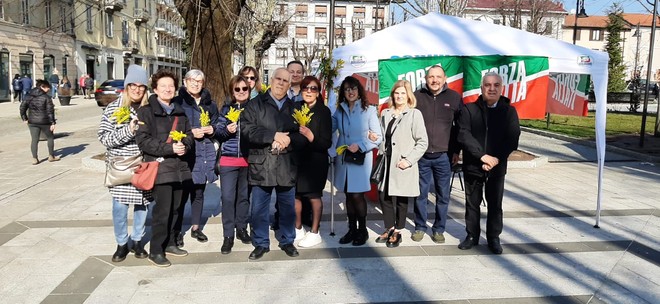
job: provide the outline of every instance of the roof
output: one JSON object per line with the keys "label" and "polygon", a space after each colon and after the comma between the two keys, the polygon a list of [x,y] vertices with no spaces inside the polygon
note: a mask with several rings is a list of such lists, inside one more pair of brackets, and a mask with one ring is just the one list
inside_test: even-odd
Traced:
{"label": "roof", "polygon": [[[607,28],[608,18],[607,16],[589,16],[584,18],[577,18],[577,26],[580,28]],[[568,15],[564,17],[564,21],[563,26],[566,28],[573,28],[575,23],[575,19],[576,19],[575,15]],[[625,24],[624,29],[630,29],[631,27],[627,24]]]}
{"label": "roof", "polygon": [[[641,14],[625,13],[624,12],[623,17],[626,22],[632,26],[636,26],[638,23],[643,27],[650,27],[652,26],[652,22],[653,16],[650,14]],[[660,20],[656,20],[656,26],[660,26]]]}
{"label": "roof", "polygon": [[[500,8],[506,5],[506,2],[510,1],[513,2],[513,0],[468,0],[466,7],[474,9],[495,9]],[[547,4],[549,11],[558,12],[566,12],[561,2],[552,0],[545,0],[542,4]],[[527,6],[525,4],[525,9]]]}

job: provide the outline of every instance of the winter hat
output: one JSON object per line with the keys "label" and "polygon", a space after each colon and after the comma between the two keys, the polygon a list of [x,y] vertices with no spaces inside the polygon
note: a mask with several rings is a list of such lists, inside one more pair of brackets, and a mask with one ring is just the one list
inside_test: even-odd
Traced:
{"label": "winter hat", "polygon": [[128,84],[135,83],[139,83],[143,85],[148,86],[148,80],[147,71],[143,67],[138,65],[133,64],[129,66],[124,82],[124,87],[128,87]]}

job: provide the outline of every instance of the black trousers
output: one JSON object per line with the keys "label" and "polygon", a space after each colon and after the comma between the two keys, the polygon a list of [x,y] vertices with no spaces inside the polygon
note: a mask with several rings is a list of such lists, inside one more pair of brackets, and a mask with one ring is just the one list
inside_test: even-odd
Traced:
{"label": "black trousers", "polygon": [[248,182],[248,167],[221,166],[220,169],[221,190],[223,237],[229,237],[233,238],[235,234],[235,229],[246,229],[249,220],[250,210],[250,202],[249,200],[250,194]]}
{"label": "black trousers", "polygon": [[178,216],[178,209],[181,204],[183,193],[183,183],[176,182],[174,183],[158,184],[154,186],[152,194],[155,201],[152,213],[152,237],[150,243],[150,254],[162,254],[167,246],[175,246],[175,238],[170,235]]}
{"label": "black trousers", "polygon": [[173,232],[181,232],[183,224],[183,221],[185,206],[189,199],[191,204],[191,225],[199,225],[201,222],[201,217],[203,209],[204,199],[204,195],[206,184],[193,184],[191,180],[184,183],[183,193],[181,203],[177,211],[178,216],[176,220]]}
{"label": "black trousers", "polygon": [[488,239],[498,238],[501,233],[503,228],[502,209],[502,201],[503,197],[505,176],[482,177],[466,174],[465,177],[466,209],[465,220],[467,234],[473,237],[478,238],[480,234],[480,206],[483,196],[485,185],[485,197],[487,205],[487,225],[486,234]]}
{"label": "black trousers", "polygon": [[[405,228],[406,219],[408,207],[408,204],[410,197],[392,196],[389,195],[389,173],[384,181],[384,190],[381,194],[381,208],[382,208],[384,224],[386,229],[394,228],[400,230]],[[389,168],[392,165],[389,160],[389,155],[387,164],[386,162],[385,172],[390,172]]]}

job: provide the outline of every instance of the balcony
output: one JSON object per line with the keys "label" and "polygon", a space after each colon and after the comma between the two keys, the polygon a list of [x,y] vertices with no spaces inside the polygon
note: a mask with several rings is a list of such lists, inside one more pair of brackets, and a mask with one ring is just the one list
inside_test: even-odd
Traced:
{"label": "balcony", "polygon": [[156,53],[157,57],[167,57],[168,55],[168,48],[165,46],[160,46],[160,44],[157,48],[157,52]]}
{"label": "balcony", "polygon": [[166,31],[167,22],[165,20],[161,19],[159,19],[154,26],[155,30],[159,32],[163,32]]}
{"label": "balcony", "polygon": [[105,0],[104,3],[104,10],[107,12],[111,13],[115,11],[119,11],[123,9],[124,8],[124,4],[123,0]]}
{"label": "balcony", "polygon": [[141,8],[137,8],[139,9],[134,9],[134,19],[136,24],[139,24],[147,22],[150,18],[150,15],[148,10]]}
{"label": "balcony", "polygon": [[123,47],[123,51],[128,52],[132,53],[130,54],[135,54],[139,53],[139,46],[137,41],[128,41],[128,43],[124,44]]}

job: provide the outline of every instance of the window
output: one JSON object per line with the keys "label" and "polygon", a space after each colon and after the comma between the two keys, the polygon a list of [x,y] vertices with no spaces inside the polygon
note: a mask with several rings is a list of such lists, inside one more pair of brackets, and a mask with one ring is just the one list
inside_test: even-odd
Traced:
{"label": "window", "polygon": [[124,46],[128,46],[129,44],[129,38],[130,40],[129,34],[128,21],[122,21],[122,43]]}
{"label": "window", "polygon": [[295,37],[298,38],[307,38],[307,28],[305,27],[296,27],[296,32]]}
{"label": "window", "polygon": [[4,20],[4,7],[3,2],[4,1],[0,0],[0,20]]}
{"label": "window", "polygon": [[109,13],[106,13],[106,19],[105,26],[106,36],[110,38],[113,38],[114,36],[114,32],[113,34],[114,28],[114,18],[113,14]]}
{"label": "window", "polygon": [[601,30],[599,29],[592,29],[590,32],[590,41],[602,41],[603,39],[603,34]]}
{"label": "window", "polygon": [[50,1],[46,1],[45,4],[45,25],[46,29],[50,29],[50,28],[52,25],[52,6]]}
{"label": "window", "polygon": [[286,58],[288,55],[288,49],[286,48],[276,48],[276,57],[279,58]]}
{"label": "window", "polygon": [[316,27],[315,30],[315,38],[316,40],[327,39],[327,34],[326,36],[327,30],[325,27]]}
{"label": "window", "polygon": [[576,41],[579,41],[580,39],[581,29],[578,28],[575,32]]}
{"label": "window", "polygon": [[379,9],[374,8],[372,12],[372,17],[375,18],[381,19],[384,18],[384,8],[377,8]]}
{"label": "window", "polygon": [[318,17],[327,17],[327,6],[323,5],[316,5],[315,8],[315,16]]}
{"label": "window", "polygon": [[346,7],[344,6],[337,6],[335,9],[335,18],[346,18]]}
{"label": "window", "polygon": [[553,22],[551,21],[546,21],[545,29],[544,33],[547,35],[549,35],[553,33]]}
{"label": "window", "polygon": [[353,10],[353,17],[356,18],[364,18],[365,16],[365,7],[354,7]]}
{"label": "window", "polygon": [[307,16],[308,12],[308,8],[307,4],[297,4],[296,7],[295,11],[295,15],[299,17],[303,17]]}
{"label": "window", "polygon": [[66,6],[63,4],[61,4],[60,7],[60,13],[61,31],[66,34],[68,26],[67,24],[68,22],[67,17],[67,13]]}
{"label": "window", "polygon": [[86,12],[85,10],[86,16],[86,28],[87,32],[91,32],[93,31],[92,6],[88,4],[86,7]]}
{"label": "window", "polygon": [[26,24],[30,24],[29,15],[29,6],[30,8],[29,0],[22,0],[21,3],[21,7],[22,23],[28,25]]}

